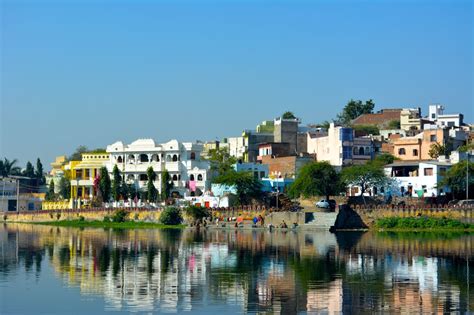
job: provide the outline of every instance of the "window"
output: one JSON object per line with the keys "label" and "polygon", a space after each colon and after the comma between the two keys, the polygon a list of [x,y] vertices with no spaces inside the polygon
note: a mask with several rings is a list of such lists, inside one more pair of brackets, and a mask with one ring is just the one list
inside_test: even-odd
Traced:
{"label": "window", "polygon": [[122,163],[123,161],[122,156],[118,156],[117,161],[117,163]]}
{"label": "window", "polygon": [[358,147],[354,147],[353,150],[353,154],[356,155],[358,154]]}
{"label": "window", "polygon": [[364,149],[365,148],[361,147],[359,149],[359,155],[364,155]]}
{"label": "window", "polygon": [[151,158],[151,161],[155,162],[159,162],[159,156],[157,154],[153,154]]}
{"label": "window", "polygon": [[265,176],[265,172],[264,171],[260,171],[260,178],[264,178]]}
{"label": "window", "polygon": [[148,162],[149,160],[148,155],[146,154],[140,154],[139,158],[140,162]]}
{"label": "window", "polygon": [[413,156],[418,156],[418,150],[417,149],[413,149]]}
{"label": "window", "polygon": [[426,185],[422,185],[422,189],[424,193],[427,193],[427,186]]}
{"label": "window", "polygon": [[148,179],[147,175],[145,174],[140,174],[139,179],[140,177],[140,181],[147,181]]}
{"label": "window", "polygon": [[190,157],[191,160],[195,160],[196,159],[196,155],[195,152],[191,152]]}
{"label": "window", "polygon": [[257,179],[258,179],[258,171],[254,171],[254,178]]}
{"label": "window", "polygon": [[436,118],[436,114],[434,113],[432,113],[431,118],[434,119]]}
{"label": "window", "polygon": [[76,169],[76,178],[78,179],[82,179],[82,174],[83,176],[82,170],[78,169],[77,171]]}
{"label": "window", "polygon": [[401,155],[405,155],[406,153],[404,148],[400,148],[398,151],[398,154]]}
{"label": "window", "polygon": [[194,181],[195,179],[194,175],[192,173],[190,176],[190,181]]}
{"label": "window", "polygon": [[424,176],[432,176],[433,174],[433,168],[425,168],[424,171]]}
{"label": "window", "polygon": [[370,155],[370,147],[366,147],[365,149],[365,153],[366,155]]}
{"label": "window", "polygon": [[446,174],[447,169],[443,167],[441,167],[440,170],[440,174],[441,176],[445,176]]}
{"label": "window", "polygon": [[436,142],[437,140],[437,136],[435,135],[430,135],[430,141],[432,142]]}
{"label": "window", "polygon": [[178,179],[178,177],[176,174],[172,176],[172,180],[175,181],[179,180]]}
{"label": "window", "polygon": [[174,162],[178,161],[178,156],[177,155],[173,155],[172,160]]}
{"label": "window", "polygon": [[85,177],[86,179],[91,177],[90,174],[90,169],[85,169]]}
{"label": "window", "polygon": [[202,174],[198,174],[197,179],[198,181],[202,181],[203,179],[203,178]]}
{"label": "window", "polygon": [[454,122],[448,122],[447,125],[449,127],[453,127],[455,125]]}

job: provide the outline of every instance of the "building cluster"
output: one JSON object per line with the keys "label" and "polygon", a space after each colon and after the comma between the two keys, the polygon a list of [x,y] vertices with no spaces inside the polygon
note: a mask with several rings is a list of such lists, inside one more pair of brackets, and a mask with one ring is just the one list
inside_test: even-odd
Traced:
{"label": "building cluster", "polygon": [[[461,153],[456,150],[464,144],[472,143],[474,138],[471,126],[464,123],[462,114],[445,114],[442,105],[429,105],[428,116],[422,116],[421,108],[383,109],[376,113],[364,114],[353,120],[350,127],[332,123],[326,128],[302,125],[301,119],[289,115],[261,122],[254,130],[245,129],[240,136],[224,138],[220,141],[209,141],[181,142],[174,140],[158,144],[152,139],[139,139],[129,144],[119,141],[108,145],[103,152],[83,153],[80,160],[69,160],[64,156],[57,157],[47,178],[47,184],[52,180],[58,193],[61,178],[66,176],[70,184],[70,199],[67,206],[75,208],[89,205],[97,193],[97,182],[101,168],[105,167],[111,175],[115,166],[119,169],[123,181],[135,189],[138,196],[145,196],[148,180],[147,171],[151,166],[155,174],[154,186],[161,193],[163,171],[168,171],[172,185],[172,196],[194,201],[207,206],[228,206],[219,199],[233,188],[211,184],[214,173],[207,157],[211,149],[223,149],[238,160],[235,171],[250,171],[262,182],[264,191],[284,191],[286,186],[292,183],[302,166],[312,161],[326,161],[339,170],[347,166],[366,163],[382,153],[389,153],[396,157],[397,161],[385,167],[386,176],[393,178],[396,186],[393,190],[395,194],[415,196],[438,196],[450,191],[448,187],[439,187],[438,182],[453,164],[473,156],[468,153]],[[2,202],[10,203],[7,208],[17,208],[5,196],[15,199],[15,183],[3,181]],[[442,146],[450,155],[433,156],[430,151],[434,144]],[[375,126],[379,132],[371,135],[364,126]],[[384,188],[374,189],[367,192],[371,194],[383,193]],[[350,188],[348,194],[357,195],[357,189]],[[31,209],[39,206],[25,204],[22,208]],[[147,198],[141,197],[139,203]]]}

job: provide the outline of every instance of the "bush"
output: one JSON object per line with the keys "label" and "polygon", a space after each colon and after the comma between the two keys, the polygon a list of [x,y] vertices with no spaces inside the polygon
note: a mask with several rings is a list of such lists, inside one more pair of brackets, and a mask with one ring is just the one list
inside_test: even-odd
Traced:
{"label": "bush", "polygon": [[111,218],[112,222],[116,222],[120,223],[122,222],[126,222],[128,218],[128,213],[127,211],[123,209],[120,209],[115,211]]}
{"label": "bush", "polygon": [[181,213],[179,209],[174,207],[167,207],[162,212],[159,220],[161,224],[170,225],[177,225],[182,223],[183,219]]}
{"label": "bush", "polygon": [[111,222],[111,220],[110,216],[104,216],[103,221],[104,222]]}
{"label": "bush", "polygon": [[82,216],[79,216],[79,221],[82,221],[80,222],[84,221],[85,221],[85,220],[84,216],[80,215]]}
{"label": "bush", "polygon": [[414,217],[398,218],[400,217],[389,217],[387,218],[379,219],[376,223],[376,227],[380,228],[395,229],[435,229],[439,228],[454,229],[463,229],[470,228],[474,227],[474,225],[467,224],[456,220],[445,218]]}

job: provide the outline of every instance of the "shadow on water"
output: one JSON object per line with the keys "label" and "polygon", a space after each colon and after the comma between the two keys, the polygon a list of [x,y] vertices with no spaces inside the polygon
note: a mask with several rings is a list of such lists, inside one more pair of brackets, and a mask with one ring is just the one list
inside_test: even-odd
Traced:
{"label": "shadow on water", "polygon": [[[473,235],[462,233],[408,233],[338,232],[334,234],[326,232],[293,232],[250,230],[115,230],[60,228],[20,225],[3,225],[0,229],[0,242],[2,246],[2,258],[0,262],[0,282],[13,286],[27,280],[16,275],[24,273],[41,277],[45,270],[50,270],[62,280],[65,287],[79,288],[75,301],[69,301],[80,312],[82,303],[81,295],[100,296],[105,302],[95,313],[104,311],[177,312],[188,310],[200,312],[253,312],[295,314],[303,312],[325,313],[392,312],[401,313],[474,311],[473,279]],[[23,313],[34,313],[38,306],[17,302],[6,288],[5,293],[6,308],[19,309]],[[46,292],[52,280],[40,282],[37,287],[38,292]],[[40,294],[31,289],[28,294]]]}

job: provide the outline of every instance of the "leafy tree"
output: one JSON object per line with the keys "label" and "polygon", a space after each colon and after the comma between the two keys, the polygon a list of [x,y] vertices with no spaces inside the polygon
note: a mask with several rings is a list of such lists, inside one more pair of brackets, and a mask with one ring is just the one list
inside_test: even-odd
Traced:
{"label": "leafy tree", "polygon": [[85,152],[83,153],[106,153],[106,149],[104,148],[95,148],[97,149],[89,150],[88,150]]}
{"label": "leafy tree", "polygon": [[55,180],[51,179],[48,189],[47,194],[46,192],[45,198],[47,201],[51,201],[55,200],[55,196],[56,196],[55,192],[55,188],[54,181]]}
{"label": "leafy tree", "polygon": [[106,167],[102,167],[100,170],[99,188],[102,198],[106,203],[110,200],[111,190],[111,180],[108,172]]}
{"label": "leafy tree", "polygon": [[112,198],[116,201],[118,201],[120,199],[121,193],[121,186],[122,178],[120,174],[120,172],[117,166],[118,165],[114,165],[113,172],[112,171],[113,177],[112,188]]}
{"label": "leafy tree", "polygon": [[400,120],[391,120],[388,124],[388,128],[391,129],[400,129],[401,125],[400,124]]}
{"label": "leafy tree", "polygon": [[470,197],[472,197],[474,190],[474,163],[466,161],[462,161],[454,165],[447,171],[446,175],[442,179],[440,183],[441,187],[446,186],[450,187],[455,196],[459,197],[461,199],[465,198],[466,194],[466,182],[469,186]]}
{"label": "leafy tree", "polygon": [[352,127],[355,131],[357,136],[375,135],[379,135],[380,133],[379,129],[377,126],[373,125],[356,125]]}
{"label": "leafy tree", "polygon": [[38,180],[40,185],[42,185],[45,181],[44,175],[43,166],[39,158],[37,158],[36,167],[36,177]]}
{"label": "leafy tree", "polygon": [[147,175],[148,179],[147,186],[147,200],[150,202],[154,202],[157,200],[158,196],[158,192],[154,184],[154,182],[156,179],[156,173],[154,172],[153,167],[150,166],[147,170]]}
{"label": "leafy tree", "polygon": [[349,125],[352,120],[358,117],[363,114],[367,114],[372,113],[375,105],[372,99],[369,100],[364,103],[360,100],[355,100],[351,99],[344,108],[342,112],[337,116],[338,123],[345,125]]}
{"label": "leafy tree", "polygon": [[371,162],[363,165],[355,165],[347,167],[343,169],[341,175],[344,182],[348,185],[358,186],[361,190],[361,194],[365,204],[364,194],[368,189],[375,186],[379,186],[385,184],[387,179],[384,173],[383,169],[380,164]]}
{"label": "leafy tree", "polygon": [[159,220],[161,224],[170,225],[178,225],[182,223],[183,219],[181,213],[179,209],[174,207],[166,207],[161,214]]}
{"label": "leafy tree", "polygon": [[437,159],[439,156],[444,155],[447,153],[446,146],[436,142],[431,145],[428,153],[431,158],[433,159]]}
{"label": "leafy tree", "polygon": [[23,171],[23,175],[30,178],[34,178],[35,176],[35,171],[33,166],[31,162],[29,160],[26,165],[26,168],[24,172]]}
{"label": "leafy tree", "polygon": [[80,146],[76,148],[75,152],[68,157],[68,160],[71,161],[81,161],[82,159],[82,154],[87,152],[88,150],[87,146],[81,145]]}
{"label": "leafy tree", "polygon": [[165,169],[162,174],[161,179],[161,198],[164,202],[166,200],[170,197],[172,186],[173,188],[173,184],[171,180],[171,177],[168,171]]}
{"label": "leafy tree", "polygon": [[64,199],[69,199],[71,190],[70,182],[65,176],[61,177],[59,184],[59,195]]}
{"label": "leafy tree", "polygon": [[293,112],[289,111],[287,111],[283,113],[282,118],[283,119],[296,119],[296,117]]}
{"label": "leafy tree", "polygon": [[382,166],[393,163],[395,160],[399,160],[396,157],[388,153],[383,153],[381,154],[376,156],[372,163],[376,163]]}
{"label": "leafy tree", "polygon": [[191,205],[185,208],[185,210],[186,214],[191,217],[195,220],[199,220],[210,216],[210,214],[207,208],[203,207],[199,207],[194,205]]}
{"label": "leafy tree", "polygon": [[261,184],[259,180],[250,172],[238,172],[234,170],[231,170],[226,173],[214,178],[213,182],[216,183],[231,186],[235,186],[237,191],[237,196],[239,200],[240,204],[244,204],[250,200],[250,198],[254,198],[260,196],[261,192]]}
{"label": "leafy tree", "polygon": [[22,172],[21,171],[20,167],[16,165],[18,163],[17,159],[10,160],[6,158],[5,157],[0,168],[0,170],[2,173],[0,175],[6,177],[12,175],[18,175]]}
{"label": "leafy tree", "polygon": [[336,171],[334,167],[327,162],[313,162],[307,164],[302,167],[294,183],[290,187],[288,191],[289,196],[296,198],[302,196],[306,198],[314,196],[324,196],[328,199],[344,190],[343,186],[341,185],[340,176]]}
{"label": "leafy tree", "polygon": [[217,176],[222,175],[233,169],[233,165],[237,162],[236,158],[230,155],[228,148],[219,148],[217,149],[210,149],[208,153],[208,157],[206,159],[210,161],[210,170]]}

